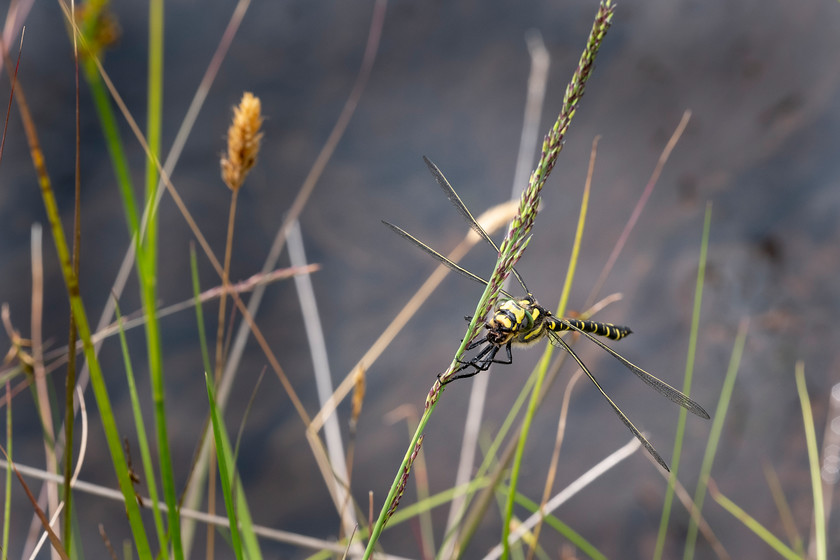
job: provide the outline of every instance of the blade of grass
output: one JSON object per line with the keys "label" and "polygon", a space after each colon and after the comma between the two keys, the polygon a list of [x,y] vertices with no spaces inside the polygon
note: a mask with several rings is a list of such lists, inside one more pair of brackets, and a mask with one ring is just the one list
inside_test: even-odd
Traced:
{"label": "blade of grass", "polygon": [[[693,501],[697,510],[698,514],[702,514],[702,510],[707,489],[708,482],[720,440],[744,349],[749,325],[749,320],[745,318],[741,322],[738,330],[716,410],[713,416],[713,422],[710,432]],[[687,533],[684,554],[684,560],[692,560],[694,556],[698,529],[697,523],[692,515]]]}
{"label": "blade of grass", "polygon": [[827,556],[827,542],[826,537],[825,514],[820,473],[819,457],[813,415],[805,381],[804,362],[800,360],[795,364],[795,374],[797,390],[801,405],[807,448],[812,487],[814,513],[814,531],[813,540],[809,547],[818,560],[825,560]]}
{"label": "blade of grass", "polygon": [[[90,329],[85,309],[79,291],[78,279],[74,272],[56,201],[35,127],[22,88],[18,86],[16,99],[29,146],[30,153],[37,174],[45,208],[52,231],[55,245],[68,294],[88,365],[90,369],[91,381],[99,410],[109,449],[120,487],[125,497],[128,516],[138,554],[142,559],[151,558],[151,553],[137,503],[133,499],[133,488],[129,478],[121,441],[101,368],[92,343]],[[2,52],[6,67],[10,67],[5,47]]]}
{"label": "blade of grass", "polygon": [[[550,527],[565,538],[581,552],[594,560],[606,560],[607,557],[581,535],[561,520],[555,516],[550,514],[545,514],[541,522]],[[517,503],[534,513],[539,512],[539,505],[521,494],[516,499]]]}
{"label": "blade of grass", "polygon": [[721,493],[719,491],[714,483],[713,479],[709,479],[709,491],[715,501],[741,522],[746,527],[752,531],[775,551],[779,555],[789,560],[804,560],[755,519]]}
{"label": "blade of grass", "polygon": [[[73,454],[74,444],[73,440],[74,420],[74,392],[76,381],[76,352],[68,353],[68,363],[65,383],[64,452],[64,488],[63,499],[65,506],[63,537],[64,546],[73,552],[75,548],[73,538],[73,518],[72,495],[70,483],[72,475]],[[79,68],[79,54],[77,37],[73,34],[73,41],[75,110],[75,133],[74,208],[72,262],[75,275],[79,276],[80,266],[81,222],[81,166],[80,162],[81,144]],[[69,314],[68,347],[74,347],[77,337],[77,329],[70,309]],[[71,16],[76,17],[75,2],[71,2]]]}
{"label": "blade of grass", "polygon": [[194,300],[194,304],[199,341],[204,369],[204,371],[212,371],[207,341],[200,286],[197,258],[194,243],[190,242],[190,266]]}
{"label": "blade of grass", "polygon": [[[698,335],[708,244],[711,222],[712,205],[710,201],[706,206],[694,298],[691,327],[682,392],[689,397],[693,373]],[[678,476],[683,440],[687,418],[687,410],[681,407],[678,421],[673,454],[671,462],[671,472],[662,511],[655,550],[653,558],[658,560],[662,558],[667,530],[674,496],[674,482]]]}
{"label": "blade of grass", "polygon": [[224,431],[224,426],[219,416],[215,401],[213,382],[209,374],[205,373],[206,386],[217,453],[217,459],[222,488],[230,526],[230,532],[232,547],[237,559],[244,559],[241,543],[235,505],[233,500],[231,488],[231,473],[229,469],[233,466],[228,464],[231,458],[224,450],[222,431]]}
{"label": "blade of grass", "polygon": [[[155,313],[157,294],[158,213],[153,210],[149,215],[144,239],[138,244],[143,249],[138,251],[138,271],[140,275],[143,304],[147,317],[146,327],[147,351],[151,384],[159,468],[165,502],[169,508],[167,525],[170,547],[175,559],[180,560],[184,558],[177,496],[168,435],[162,350],[162,341],[158,319]],[[148,150],[146,162],[146,205],[152,208],[157,197],[158,173],[157,167],[160,153],[163,92],[163,41],[164,23],[163,0],[151,0],[149,4],[148,85],[146,140]]]}
{"label": "blade of grass", "polygon": [[832,512],[836,509],[834,505],[834,492],[840,477],[840,425],[840,383],[836,383],[831,387],[823,437],[821,445],[821,468],[820,473],[822,482],[824,509],[825,513],[824,522],[826,526],[830,526]]}
{"label": "blade of grass", "polygon": [[[130,175],[104,80],[105,75],[95,55],[85,57],[85,72],[92,89],[96,106],[106,138],[106,144],[111,155],[129,223],[129,231],[133,239],[138,229],[137,214],[133,198],[134,189],[130,186]],[[168,175],[172,172],[179,158],[182,149],[212,82],[246,11],[249,1],[240,0],[226,30],[194,96],[179,129],[165,165]],[[131,270],[131,266],[136,254],[135,240],[131,241],[111,292],[121,294]],[[98,330],[104,329],[113,315],[113,309],[109,298],[99,320]],[[95,8],[86,11],[88,27],[97,20],[99,13]],[[87,366],[84,365],[79,378],[79,383],[85,387],[87,383]],[[66,10],[65,14],[72,28],[75,20]],[[156,205],[164,191],[159,188]],[[96,349],[97,353],[102,342],[97,342]],[[84,32],[83,37],[90,35]]]}
{"label": "blade of grass", "polygon": [[[236,500],[236,508],[239,524],[239,529],[246,556],[250,560],[261,560],[262,556],[255,528],[240,476],[238,471],[234,470],[235,480],[234,496]],[[231,458],[228,462],[235,466],[238,460],[240,445],[246,421],[265,373],[265,367],[255,386],[246,408],[246,414],[241,423],[237,435],[235,446],[232,452],[230,442],[226,430],[221,433],[224,444],[225,455]]]}
{"label": "blade of grass", "polygon": [[146,431],[141,404],[137,390],[135,377],[125,332],[122,327],[122,318],[118,302],[115,301],[115,310],[119,331],[119,337],[126,375],[127,383],[138,444],[140,451],[144,475],[150,498],[156,532],[161,549],[166,545],[167,537],[163,523],[163,518],[159,506],[159,500],[154,465]]}
{"label": "blade of grass", "polygon": [[[2,550],[0,550],[0,560],[8,560],[9,541],[11,497],[12,471],[7,467],[5,481],[4,508]],[[11,398],[7,400],[6,407],[6,449],[10,462],[13,456],[13,444],[12,429],[13,423]],[[11,383],[7,380],[5,384],[6,394],[9,395],[11,388]]]}
{"label": "blade of grass", "polygon": [[805,557],[804,542],[798,530],[789,504],[786,498],[777,474],[771,465],[765,460],[763,467],[764,474],[779,515],[781,521],[787,535],[788,540],[792,545],[796,553],[801,556]]}

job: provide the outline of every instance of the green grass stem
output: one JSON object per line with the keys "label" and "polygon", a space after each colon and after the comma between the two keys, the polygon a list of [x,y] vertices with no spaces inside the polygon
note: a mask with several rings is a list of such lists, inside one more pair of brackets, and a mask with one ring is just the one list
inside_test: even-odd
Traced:
{"label": "green grass stem", "polygon": [[204,371],[213,371],[210,360],[207,342],[202,302],[201,301],[201,293],[198,269],[197,257],[194,244],[190,244],[190,265],[193,293],[195,305],[196,321]]}
{"label": "green grass stem", "polygon": [[[0,550],[0,560],[8,560],[10,524],[11,519],[10,514],[11,507],[12,473],[12,468],[6,467],[4,508],[2,550]],[[7,396],[11,394],[11,383],[7,380],[5,384],[7,398],[6,407],[6,449],[10,462],[13,456],[13,445],[12,428],[13,424],[12,409],[12,399]]]}
{"label": "green grass stem", "polygon": [[136,385],[136,380],[131,362],[128,345],[123,327],[123,321],[118,303],[115,301],[115,310],[119,331],[119,339],[125,367],[127,383],[142,465],[151,504],[155,528],[161,549],[165,548],[167,541],[167,535],[163,524],[163,520],[159,505],[160,504],[153,460],[143,419],[143,413]]}
{"label": "green grass stem", "polygon": [[[693,500],[697,513],[701,516],[713,464],[719,444],[739,368],[745,345],[749,323],[748,319],[743,319],[740,324],[735,341],[719,399],[715,412],[712,416],[713,420],[707,445],[702,462],[700,474]],[[683,559],[690,560],[694,558],[698,527],[695,517],[692,516],[687,533]]]}
{"label": "green grass stem", "polygon": [[800,360],[796,363],[795,370],[796,385],[802,411],[804,430],[805,432],[813,495],[814,535],[817,560],[825,560],[827,556],[827,544],[825,510],[820,472],[819,452],[817,445],[814,421],[805,379],[804,362]]}
{"label": "green grass stem", "polygon": [[[711,225],[712,203],[708,202],[706,208],[694,297],[691,327],[682,392],[686,395],[690,395],[699,329],[708,245]],[[668,486],[664,500],[654,555],[654,560],[661,560],[664,549],[665,541],[674,495],[674,484],[678,476],[682,446],[687,418],[687,410],[681,407],[678,421]]]}
{"label": "green grass stem", "polygon": [[789,560],[804,560],[795,551],[786,545],[755,519],[721,493],[714,490],[713,486],[709,487],[713,489],[712,496],[715,501],[740,521],[743,525],[749,529],[773,549],[779,555]]}
{"label": "green grass stem", "polygon": [[156,310],[157,255],[158,213],[154,210],[158,183],[157,161],[160,155],[161,139],[163,77],[163,0],[152,0],[149,5],[149,37],[148,50],[149,56],[146,140],[149,150],[147,159],[145,204],[148,210],[148,220],[144,238],[138,245],[143,248],[138,253],[138,270],[140,274],[143,305],[147,318],[146,326],[147,349],[151,383],[159,466],[165,502],[168,508],[168,527],[171,549],[175,560],[183,560],[178,499],[168,438],[161,336]]}
{"label": "green grass stem", "polygon": [[229,463],[231,458],[225,450],[222,433],[225,429],[216,406],[212,377],[205,372],[205,379],[216,448],[219,472],[228,518],[230,522],[230,533],[232,548],[238,560],[244,559],[239,530],[239,526],[231,486],[233,465]]}

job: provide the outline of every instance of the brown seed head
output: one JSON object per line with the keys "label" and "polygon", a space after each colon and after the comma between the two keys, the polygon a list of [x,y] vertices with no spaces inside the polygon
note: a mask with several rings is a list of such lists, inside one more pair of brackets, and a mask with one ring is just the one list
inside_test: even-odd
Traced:
{"label": "brown seed head", "polygon": [[354,390],[352,400],[352,409],[350,423],[355,430],[362,408],[366,387],[366,371],[363,367],[359,367],[354,372]]}
{"label": "brown seed head", "polygon": [[245,92],[239,105],[234,108],[234,119],[228,131],[227,156],[221,159],[221,169],[223,181],[230,189],[235,191],[240,188],[248,173],[256,162],[262,136],[260,129],[263,121],[260,100],[249,92]]}

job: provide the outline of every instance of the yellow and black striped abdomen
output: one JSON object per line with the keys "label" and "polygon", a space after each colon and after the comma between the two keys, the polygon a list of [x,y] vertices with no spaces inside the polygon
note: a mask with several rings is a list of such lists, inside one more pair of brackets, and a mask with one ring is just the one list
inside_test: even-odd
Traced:
{"label": "yellow and black striped abdomen", "polygon": [[568,327],[568,323],[582,331],[600,336],[613,340],[619,340],[632,333],[629,327],[615,325],[610,323],[605,323],[585,320],[571,319],[565,318],[561,320],[555,319],[545,326],[556,332],[574,330]]}

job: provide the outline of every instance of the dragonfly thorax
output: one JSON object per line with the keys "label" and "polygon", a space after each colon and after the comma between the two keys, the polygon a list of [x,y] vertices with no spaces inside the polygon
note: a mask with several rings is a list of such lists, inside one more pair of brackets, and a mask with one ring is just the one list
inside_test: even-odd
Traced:
{"label": "dragonfly thorax", "polygon": [[506,299],[498,305],[492,317],[485,323],[485,327],[488,331],[486,341],[496,346],[500,346],[510,343],[527,345],[537,341],[544,334],[546,318],[551,317],[551,313],[537,303],[533,296],[529,295],[523,299]]}

